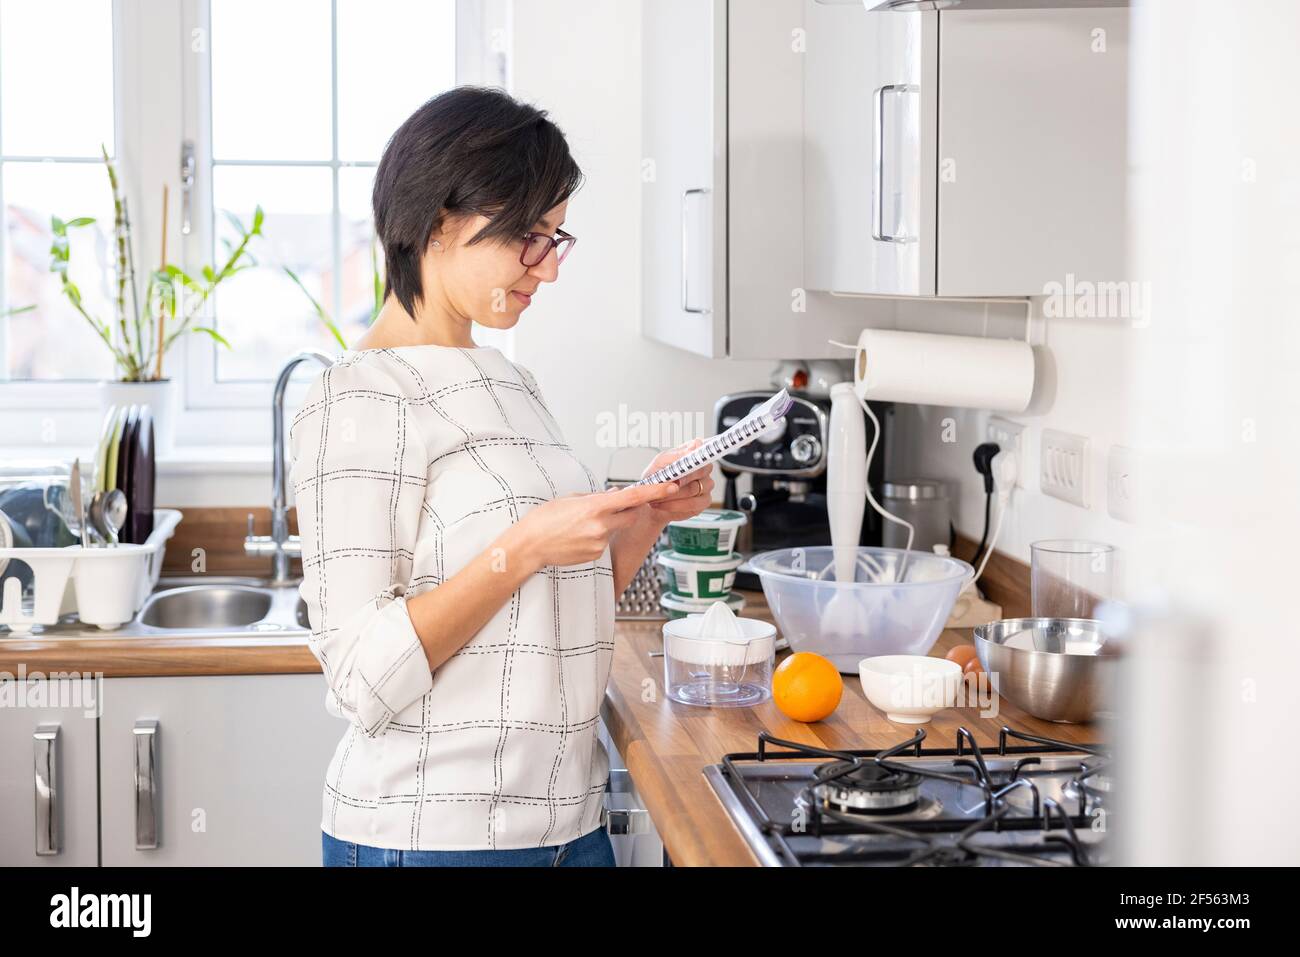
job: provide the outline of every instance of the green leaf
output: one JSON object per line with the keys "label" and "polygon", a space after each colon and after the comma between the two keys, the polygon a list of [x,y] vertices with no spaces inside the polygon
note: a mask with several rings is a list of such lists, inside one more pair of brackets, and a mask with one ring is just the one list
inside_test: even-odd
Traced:
{"label": "green leaf", "polygon": [[96,221],[94,217],[79,217],[65,223],[67,227],[84,227],[95,223]]}
{"label": "green leaf", "polygon": [[210,283],[215,282],[216,278],[214,271],[210,265],[204,265],[202,271],[203,276],[206,281]]}
{"label": "green leaf", "polygon": [[183,285],[191,289],[199,289],[201,288],[196,281],[179,267],[173,264],[170,264],[164,268],[170,280],[179,279]]}
{"label": "green leaf", "polygon": [[223,210],[223,213],[236,231],[242,237],[248,235],[240,219],[232,212],[228,210]]}
{"label": "green leaf", "polygon": [[262,226],[264,221],[264,213],[262,208],[259,204],[255,209],[253,217],[253,223],[251,232],[256,235],[260,235]]}
{"label": "green leaf", "polygon": [[56,236],[62,236],[66,235],[66,225],[63,220],[56,216],[51,215],[51,227],[52,233]]}
{"label": "green leaf", "polygon": [[288,275],[308,299],[320,320],[325,326],[341,349],[345,350],[349,347],[337,326],[323,307],[308,290],[296,274],[287,267],[282,267],[284,272]]}
{"label": "green leaf", "polygon": [[196,333],[202,333],[209,336],[218,343],[229,349],[232,348],[229,342],[214,329],[210,327],[202,326],[197,327],[192,327],[190,331]]}
{"label": "green leaf", "polygon": [[0,312],[0,317],[5,317],[17,315],[35,310],[37,307],[36,303],[24,306],[13,308]]}

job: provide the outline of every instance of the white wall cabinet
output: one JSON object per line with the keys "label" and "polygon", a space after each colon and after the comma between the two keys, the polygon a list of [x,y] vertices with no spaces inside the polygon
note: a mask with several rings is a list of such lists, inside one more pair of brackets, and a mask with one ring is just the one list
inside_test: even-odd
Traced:
{"label": "white wall cabinet", "polygon": [[726,0],[656,0],[643,6],[643,249],[652,252],[653,269],[642,275],[643,335],[706,356],[726,356],[726,279],[725,264],[727,209],[726,142]]}
{"label": "white wall cabinet", "polygon": [[12,696],[0,710],[0,834],[0,866],[95,866],[98,862],[98,844],[95,698],[98,694],[96,681],[58,679],[37,681],[9,679],[3,693]]}
{"label": "white wall cabinet", "polygon": [[806,281],[812,289],[880,295],[978,297],[1043,295],[1049,283],[1065,283],[1068,275],[1095,281],[1124,280],[1128,11],[1121,8],[892,12],[804,0],[808,47],[804,86]]}
{"label": "white wall cabinet", "polygon": [[101,861],[106,866],[205,865],[319,865],[321,861],[321,803],[325,770],[346,725],[324,710],[325,684],[320,674],[106,679],[100,731]]}
{"label": "white wall cabinet", "polygon": [[804,277],[803,130],[804,0],[657,0],[643,5],[643,144],[641,305],[643,336],[701,355],[747,359],[847,357],[826,340],[854,341],[864,325],[893,323],[893,304],[837,299],[825,294],[807,295]]}

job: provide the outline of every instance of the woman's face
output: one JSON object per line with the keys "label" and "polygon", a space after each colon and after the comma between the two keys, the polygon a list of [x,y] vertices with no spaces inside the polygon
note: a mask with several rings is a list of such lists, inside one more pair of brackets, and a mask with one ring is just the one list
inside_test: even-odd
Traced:
{"label": "woman's face", "polygon": [[[440,233],[432,238],[422,260],[423,289],[439,292],[456,314],[489,328],[508,329],[515,325],[542,283],[555,281],[558,276],[557,252],[553,248],[537,266],[527,267],[520,262],[525,240],[522,235],[510,240],[487,240],[468,246],[467,241],[490,222],[486,216],[474,215],[447,219]],[[531,230],[553,236],[564,222],[568,205],[566,200],[549,211]]]}

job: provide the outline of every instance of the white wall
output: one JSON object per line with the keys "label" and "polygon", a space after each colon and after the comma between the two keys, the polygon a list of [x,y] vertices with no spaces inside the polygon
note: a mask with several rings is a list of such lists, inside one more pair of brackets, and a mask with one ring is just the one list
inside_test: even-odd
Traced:
{"label": "white wall", "polygon": [[712,405],[724,393],[765,386],[774,362],[704,359],[642,338],[640,334],[641,4],[632,0],[531,0],[513,5],[513,94],[548,111],[565,134],[588,182],[570,202],[566,228],[580,239],[556,283],[545,286],[514,330],[514,359],[531,369],[571,445],[599,479],[605,476],[610,449],[598,444],[598,416],[618,415],[619,406],[645,414],[684,413],[683,419],[705,423],[700,438],[713,434]]}
{"label": "white wall", "polygon": [[1132,648],[1124,757],[1130,859],[1136,864],[1221,865],[1300,864],[1300,835],[1271,813],[1300,788],[1300,768],[1287,746],[1295,723],[1300,647],[1295,638],[1295,548],[1300,519],[1300,432],[1295,386],[1300,368],[1300,130],[1294,102],[1300,71],[1293,44],[1300,31],[1300,6],[1289,0],[1226,4],[1212,0],[1147,0],[1134,6],[1133,207],[1137,224],[1135,268],[1154,288],[1152,321],[1134,356],[1132,382],[1137,424],[1155,456],[1133,576],[1147,602]]}

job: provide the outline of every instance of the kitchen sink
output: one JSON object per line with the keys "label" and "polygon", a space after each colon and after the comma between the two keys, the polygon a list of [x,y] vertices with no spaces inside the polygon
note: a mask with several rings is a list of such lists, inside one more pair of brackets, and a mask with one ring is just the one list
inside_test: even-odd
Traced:
{"label": "kitchen sink", "polygon": [[190,637],[251,637],[304,638],[310,630],[306,607],[299,596],[297,585],[272,585],[266,580],[250,577],[193,576],[160,580],[135,619],[120,628],[106,631],[84,625],[71,616],[52,626],[37,627],[35,635],[49,638],[106,638],[157,637],[172,634]]}
{"label": "kitchen sink", "polygon": [[158,592],[148,600],[139,619],[142,624],[155,628],[180,629],[245,627],[261,621],[267,617],[272,605],[272,592],[268,589],[240,586],[214,586],[196,585]]}

